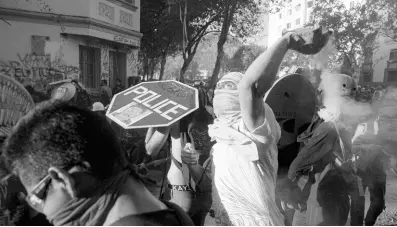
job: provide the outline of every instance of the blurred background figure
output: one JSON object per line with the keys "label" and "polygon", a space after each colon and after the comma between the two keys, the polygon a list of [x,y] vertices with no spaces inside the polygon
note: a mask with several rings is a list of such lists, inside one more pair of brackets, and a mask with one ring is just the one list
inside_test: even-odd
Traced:
{"label": "blurred background figure", "polygon": [[101,96],[100,100],[103,105],[106,106],[110,104],[112,97],[112,91],[110,87],[109,87],[107,83],[108,83],[107,80],[102,80],[101,83]]}
{"label": "blurred background figure", "polygon": [[118,79],[117,78],[116,83],[115,87],[114,87],[112,92],[113,96],[118,93],[122,92],[125,88],[122,84],[120,79]]}

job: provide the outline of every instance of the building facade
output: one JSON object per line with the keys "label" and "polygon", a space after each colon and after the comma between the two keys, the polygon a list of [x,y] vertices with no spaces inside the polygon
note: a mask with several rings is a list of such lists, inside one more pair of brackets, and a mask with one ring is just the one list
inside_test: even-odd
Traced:
{"label": "building facade", "polygon": [[371,54],[365,58],[362,67],[360,81],[361,84],[375,83],[380,84],[393,84],[397,83],[397,41],[384,37],[380,36],[378,39],[378,48]]}
{"label": "building facade", "polygon": [[67,79],[77,79],[84,85],[88,92],[94,94],[99,91],[101,81],[106,80],[111,88],[115,85],[116,80],[119,79],[126,85],[130,77],[137,76],[138,52],[142,35],[140,31],[140,0],[57,0],[25,1],[17,0],[15,1],[0,1],[0,33],[0,72],[16,79],[26,86],[31,85],[37,91],[44,93],[49,83]]}

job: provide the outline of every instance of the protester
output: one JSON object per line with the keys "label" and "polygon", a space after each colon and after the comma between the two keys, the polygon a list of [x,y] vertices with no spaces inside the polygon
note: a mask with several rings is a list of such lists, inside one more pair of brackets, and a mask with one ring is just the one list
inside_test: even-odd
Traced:
{"label": "protester", "polygon": [[[171,138],[171,146],[172,158],[171,166],[167,174],[167,178],[169,183],[165,193],[165,198],[181,206],[191,217],[195,225],[200,226],[204,225],[205,218],[208,213],[211,206],[211,181],[200,167],[209,156],[209,152],[212,144],[208,135],[208,125],[212,122],[212,117],[201,104],[204,103],[202,94],[200,97],[200,108],[171,127],[154,129],[150,129],[148,133],[146,147],[148,154],[152,155],[156,155],[159,150],[167,139],[170,134]],[[193,146],[189,148],[189,152],[194,153],[196,158],[201,160],[192,164],[187,162],[186,169],[182,162],[183,149],[188,142]]]}
{"label": "protester", "polygon": [[[362,190],[364,191],[368,188],[370,195],[370,204],[365,219],[365,226],[373,226],[379,216],[385,208],[385,201],[386,185],[387,171],[390,165],[391,156],[385,152],[382,139],[376,137],[378,136],[379,118],[371,118],[366,122],[359,125],[352,140],[353,144],[353,152],[358,156],[357,169],[358,174],[362,180]],[[361,213],[365,213],[363,209]]]}
{"label": "protester", "polygon": [[355,81],[349,76],[342,74],[332,74],[327,77],[323,77],[320,86],[322,93],[323,108],[319,110],[317,115],[308,128],[298,139],[304,145],[296,158],[291,165],[288,175],[289,179],[301,189],[301,193],[291,195],[290,204],[297,209],[294,216],[293,225],[345,225],[350,211],[351,219],[351,225],[363,225],[363,218],[361,212],[364,205],[360,197],[364,196],[359,189],[359,181],[355,171],[351,149],[351,136],[348,131],[350,115],[345,107],[354,108],[352,100],[356,90]]}
{"label": "protester", "polygon": [[216,87],[213,103],[215,113],[217,117],[216,122],[210,128],[210,136],[217,141],[213,148],[212,154],[213,162],[213,192],[218,195],[228,214],[233,225],[284,225],[283,218],[275,202],[275,190],[277,170],[277,142],[281,136],[280,128],[270,107],[263,101],[264,95],[274,82],[280,65],[285,55],[288,50],[295,50],[303,54],[317,54],[327,42],[330,32],[323,33],[320,28],[315,30],[309,29],[301,29],[296,31],[288,32],[264,53],[259,56],[250,66],[244,76],[240,73],[230,73],[221,78]]}
{"label": "protester", "polygon": [[123,85],[121,84],[121,80],[119,79],[116,80],[116,85],[113,89],[112,94],[114,95],[121,92],[125,89]]}
{"label": "protester", "polygon": [[101,103],[105,106],[109,105],[112,98],[112,91],[110,87],[108,86],[107,81],[108,80],[102,80],[101,83]]}
{"label": "protester", "polygon": [[3,155],[10,169],[20,179],[28,193],[27,200],[34,209],[46,215],[47,219],[54,225],[186,225],[193,225],[189,217],[177,206],[171,203],[159,201],[144,187],[136,170],[136,166],[129,165],[114,133],[104,118],[87,109],[56,101],[42,103],[20,120],[5,143]]}
{"label": "protester", "polygon": [[83,88],[77,80],[72,80],[71,83],[75,86],[76,92],[73,97],[72,102],[73,103],[78,106],[86,108],[91,108],[92,102],[90,97],[86,90]]}

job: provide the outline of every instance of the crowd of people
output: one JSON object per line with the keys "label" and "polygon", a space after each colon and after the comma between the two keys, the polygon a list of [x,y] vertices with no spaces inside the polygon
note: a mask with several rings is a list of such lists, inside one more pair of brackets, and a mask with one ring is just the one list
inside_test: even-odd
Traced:
{"label": "crowd of people", "polygon": [[387,87],[383,86],[365,85],[363,86],[358,86],[357,96],[357,100],[363,102],[372,102],[373,99],[376,94],[380,92],[385,90],[385,88]]}
{"label": "crowd of people", "polygon": [[[386,174],[390,159],[385,143],[393,149],[393,137],[380,129],[383,122],[397,117],[397,103],[385,107],[388,111],[371,110],[371,114],[360,117],[351,114],[348,108],[354,108],[357,93],[366,91],[358,88],[353,78],[342,71],[336,71],[327,79],[323,78],[318,91],[318,112],[296,140],[300,145],[284,176],[280,176],[277,145],[283,130],[278,123],[272,109],[264,100],[265,95],[275,82],[280,64],[289,49],[308,55],[317,54],[327,43],[333,32],[316,29],[303,28],[285,33],[275,44],[260,55],[245,72],[231,72],[222,77],[217,83],[215,88],[206,88],[201,84],[195,84],[199,91],[199,109],[168,127],[150,128],[143,130],[125,130],[104,116],[104,112],[114,95],[125,89],[119,80],[112,91],[105,80],[101,82],[101,100],[93,104],[84,88],[76,81],[66,82],[53,90],[50,99],[36,104],[34,108],[25,108],[18,122],[12,122],[13,129],[1,135],[1,187],[3,191],[1,205],[6,225],[203,225],[209,213],[213,213],[217,225],[347,225],[374,225],[385,205]],[[392,95],[397,89],[386,89],[376,99],[393,101]],[[370,208],[364,216],[365,193],[366,188],[370,193]],[[17,100],[6,98],[9,106]],[[33,100],[24,95],[26,104]],[[12,184],[19,186],[7,191]],[[11,111],[7,116],[15,119]]]}

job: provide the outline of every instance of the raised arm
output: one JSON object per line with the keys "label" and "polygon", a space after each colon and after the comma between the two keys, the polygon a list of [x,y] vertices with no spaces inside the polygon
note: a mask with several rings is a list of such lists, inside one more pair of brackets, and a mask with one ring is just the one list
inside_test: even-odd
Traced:
{"label": "raised arm", "polygon": [[170,129],[170,127],[165,127],[161,128],[153,129],[155,128],[149,128],[147,133],[146,136],[145,142],[145,146],[147,153],[153,157],[157,156],[158,153],[161,149],[169,135]]}
{"label": "raised arm", "polygon": [[303,54],[312,55],[318,53],[326,44],[332,32],[323,33],[321,27],[315,30],[308,28],[298,29],[285,34],[272,46],[258,57],[249,67],[239,85],[239,98],[242,115],[244,122],[248,129],[252,131],[264,123],[263,97],[272,85],[276,78],[279,67],[285,55],[288,50],[295,50]]}

